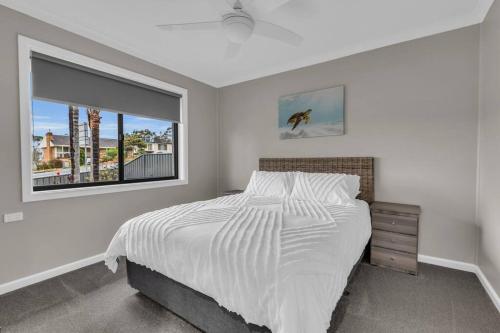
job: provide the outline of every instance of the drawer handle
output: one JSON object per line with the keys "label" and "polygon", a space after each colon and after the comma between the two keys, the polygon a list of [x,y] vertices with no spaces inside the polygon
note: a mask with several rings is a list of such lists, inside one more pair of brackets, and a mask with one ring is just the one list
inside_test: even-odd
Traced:
{"label": "drawer handle", "polygon": [[394,220],[393,219],[391,224],[394,225],[396,224],[396,221]]}
{"label": "drawer handle", "polygon": [[391,238],[390,241],[390,242],[395,243],[395,240]]}
{"label": "drawer handle", "polygon": [[391,256],[390,259],[392,261],[396,260],[395,259],[395,258]]}

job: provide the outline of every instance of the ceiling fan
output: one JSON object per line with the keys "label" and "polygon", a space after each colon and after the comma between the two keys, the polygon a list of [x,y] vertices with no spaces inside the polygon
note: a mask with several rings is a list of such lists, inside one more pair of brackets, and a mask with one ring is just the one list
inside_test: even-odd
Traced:
{"label": "ceiling fan", "polygon": [[[245,42],[254,34],[280,41],[293,46],[299,46],[302,41],[302,37],[294,32],[282,27],[269,22],[254,19],[250,14],[243,10],[243,6],[240,0],[236,0],[232,7],[233,11],[227,13],[222,16],[221,20],[217,21],[198,22],[174,24],[168,24],[158,25],[157,27],[163,30],[170,31],[182,30],[189,31],[198,31],[214,30],[222,28],[224,31],[228,40],[228,44],[225,56],[227,58],[233,58],[237,56],[243,43]],[[287,0],[270,0],[262,2],[264,11],[270,11],[275,9],[289,1]]]}

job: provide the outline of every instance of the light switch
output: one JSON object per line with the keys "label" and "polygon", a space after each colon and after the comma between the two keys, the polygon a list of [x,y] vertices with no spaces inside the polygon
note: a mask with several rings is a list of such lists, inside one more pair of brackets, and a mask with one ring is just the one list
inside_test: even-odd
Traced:
{"label": "light switch", "polygon": [[9,223],[23,220],[23,212],[16,212],[14,213],[4,214],[4,223]]}

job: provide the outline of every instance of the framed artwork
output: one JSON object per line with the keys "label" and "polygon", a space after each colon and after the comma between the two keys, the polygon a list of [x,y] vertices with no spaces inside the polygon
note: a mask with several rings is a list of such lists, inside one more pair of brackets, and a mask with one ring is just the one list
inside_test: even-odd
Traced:
{"label": "framed artwork", "polygon": [[344,134],[344,86],[338,86],[309,92],[305,92],[279,97],[279,125],[280,139],[288,139],[305,138],[327,136],[336,136]]}

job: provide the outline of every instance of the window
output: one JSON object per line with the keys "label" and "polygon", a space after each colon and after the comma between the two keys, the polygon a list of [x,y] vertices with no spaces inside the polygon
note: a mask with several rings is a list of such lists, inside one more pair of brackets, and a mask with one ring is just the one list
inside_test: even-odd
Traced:
{"label": "window", "polygon": [[175,144],[176,124],[169,121],[161,120],[157,120],[129,115],[123,115],[123,129],[124,137],[123,144],[124,166],[124,180],[160,178],[167,177],[175,177],[176,173],[175,153],[176,149]]}
{"label": "window", "polygon": [[28,201],[183,184],[187,184],[187,142],[186,121],[180,121],[186,118],[187,91],[177,87],[36,41],[19,36],[21,119],[23,170],[23,200]]}
{"label": "window", "polygon": [[34,98],[32,104],[33,137],[39,138],[33,144],[32,156],[34,156],[32,174],[34,191],[38,191],[106,184],[172,179],[177,179],[176,139],[177,125],[171,121],[123,114],[92,107],[83,107],[60,102],[46,101]]}

